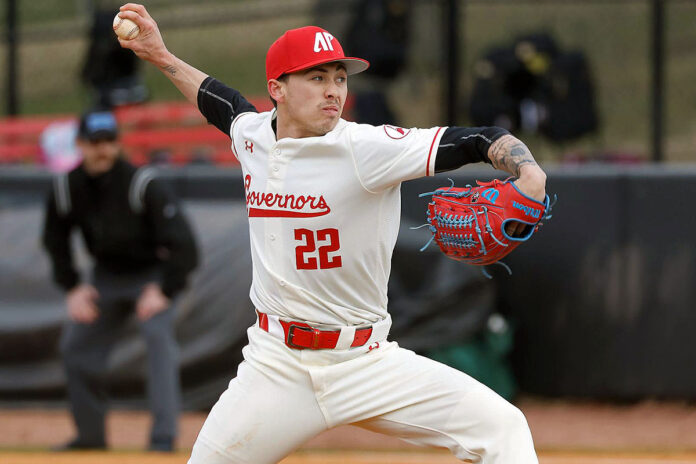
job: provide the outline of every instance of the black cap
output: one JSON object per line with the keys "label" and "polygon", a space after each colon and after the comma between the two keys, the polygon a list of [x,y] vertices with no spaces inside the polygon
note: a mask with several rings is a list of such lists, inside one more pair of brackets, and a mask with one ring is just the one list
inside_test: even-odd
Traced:
{"label": "black cap", "polygon": [[78,134],[79,138],[91,141],[102,140],[115,140],[118,135],[118,126],[114,115],[111,111],[105,110],[85,112],[81,117],[79,125]]}

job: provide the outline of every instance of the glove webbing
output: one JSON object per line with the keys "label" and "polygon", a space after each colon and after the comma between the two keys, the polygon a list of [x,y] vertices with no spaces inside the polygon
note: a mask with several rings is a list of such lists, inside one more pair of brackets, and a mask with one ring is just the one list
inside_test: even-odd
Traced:
{"label": "glove webbing", "polygon": [[[411,229],[418,229],[427,225],[432,234],[429,240],[419,251],[423,251],[428,248],[434,239],[437,233],[437,229],[431,222],[435,222],[442,227],[460,228],[464,229],[475,225],[475,229],[478,240],[474,239],[472,234],[450,234],[442,233],[439,238],[441,242],[446,245],[461,249],[473,248],[477,244],[481,246],[480,253],[485,255],[489,252],[486,250],[480,227],[475,220],[475,214],[484,214],[486,222],[486,230],[491,236],[495,242],[504,247],[509,246],[499,241],[492,232],[492,228],[488,216],[488,210],[486,206],[481,206],[481,211],[477,213],[474,208],[469,206],[472,214],[466,215],[452,213],[443,215],[438,211],[433,218],[429,218],[427,223],[417,227],[411,227]],[[438,195],[442,197],[447,197],[460,198],[469,196],[473,194],[478,197],[478,192],[472,192],[473,186],[468,184],[463,188],[467,189],[460,192],[450,192],[450,189],[454,187],[454,180],[448,179],[452,184],[449,189],[443,191],[439,189],[435,191],[422,193],[419,197],[431,196]],[[493,264],[498,264],[504,267],[511,276],[511,269],[504,263],[499,261]],[[482,266],[481,271],[483,275],[490,279],[493,277]]]}

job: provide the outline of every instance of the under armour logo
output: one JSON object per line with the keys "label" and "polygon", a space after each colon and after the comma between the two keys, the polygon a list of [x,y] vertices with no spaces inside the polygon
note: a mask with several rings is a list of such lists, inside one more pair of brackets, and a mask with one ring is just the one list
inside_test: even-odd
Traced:
{"label": "under armour logo", "polygon": [[375,342],[369,346],[368,351],[372,351],[374,349],[378,349],[380,345],[379,342]]}
{"label": "under armour logo", "polygon": [[253,149],[254,145],[253,142],[251,142],[247,140],[245,140],[245,150],[250,151],[248,152],[253,153]]}
{"label": "under armour logo", "polygon": [[332,51],[334,50],[333,46],[331,42],[334,38],[330,33],[326,32],[317,32],[315,36],[314,52],[328,51]]}

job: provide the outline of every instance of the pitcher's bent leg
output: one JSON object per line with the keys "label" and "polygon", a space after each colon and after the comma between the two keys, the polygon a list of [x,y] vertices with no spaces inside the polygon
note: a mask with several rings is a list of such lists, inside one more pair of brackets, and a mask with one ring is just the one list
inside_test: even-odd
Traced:
{"label": "pitcher's bent leg", "polygon": [[400,398],[397,392],[390,400],[401,407],[374,418],[354,424],[367,429],[398,437],[415,444],[449,448],[457,458],[485,464],[538,464],[530,430],[522,412],[490,389],[462,372],[402,349],[391,375],[399,376],[397,364],[419,375],[409,375],[408,386],[394,391],[408,391],[411,398],[408,405],[404,406],[405,398]]}
{"label": "pitcher's bent leg", "polygon": [[309,378],[306,382],[283,382],[260,371],[245,361],[239,367],[237,377],[231,381],[229,386],[212,409],[202,428],[194,445],[189,464],[269,464],[278,462],[304,442],[327,428],[324,418],[315,398]]}

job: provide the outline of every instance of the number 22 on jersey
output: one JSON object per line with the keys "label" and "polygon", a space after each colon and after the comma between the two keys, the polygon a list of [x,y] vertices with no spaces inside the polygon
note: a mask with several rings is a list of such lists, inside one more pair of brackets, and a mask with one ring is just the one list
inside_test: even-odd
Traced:
{"label": "number 22 on jersey", "polygon": [[296,265],[298,270],[309,270],[337,268],[342,266],[342,258],[338,255],[329,255],[339,250],[340,246],[339,235],[338,230],[334,228],[321,229],[316,231],[304,228],[294,229],[294,236],[296,241],[303,242],[296,247]]}

